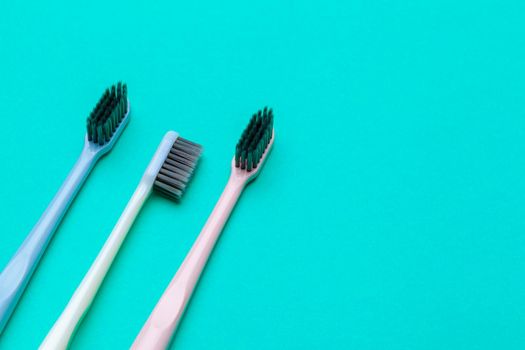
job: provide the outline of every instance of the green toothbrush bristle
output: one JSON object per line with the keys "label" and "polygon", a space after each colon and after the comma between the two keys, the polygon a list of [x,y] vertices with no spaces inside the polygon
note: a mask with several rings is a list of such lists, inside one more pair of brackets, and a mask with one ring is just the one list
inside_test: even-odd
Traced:
{"label": "green toothbrush bristle", "polygon": [[101,146],[109,142],[118,127],[128,112],[127,89],[127,85],[125,84],[119,83],[107,89],[100,99],[96,106],[91,113],[87,120],[87,130],[88,140]]}
{"label": "green toothbrush bristle", "polygon": [[249,173],[252,169],[256,169],[273,136],[273,121],[274,117],[272,109],[265,108],[252,116],[249,124],[244,131],[236,147],[235,158],[235,165],[237,168],[246,169]]}

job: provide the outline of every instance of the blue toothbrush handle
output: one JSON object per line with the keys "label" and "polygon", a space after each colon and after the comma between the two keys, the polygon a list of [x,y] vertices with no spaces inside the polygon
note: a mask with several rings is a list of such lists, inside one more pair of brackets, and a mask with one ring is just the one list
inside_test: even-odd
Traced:
{"label": "blue toothbrush handle", "polygon": [[21,246],[0,275],[0,334],[2,333],[10,317],[26,287],[39,261],[61,220],[96,162],[98,158],[98,153],[91,148],[86,141],[82,154],[58,192],[41,217]]}

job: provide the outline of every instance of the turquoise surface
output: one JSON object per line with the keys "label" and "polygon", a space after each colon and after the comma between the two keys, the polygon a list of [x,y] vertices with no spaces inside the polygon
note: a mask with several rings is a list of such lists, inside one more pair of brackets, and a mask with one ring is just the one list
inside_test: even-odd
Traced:
{"label": "turquoise surface", "polygon": [[72,349],[123,349],[128,348],[196,237],[226,183],[235,144],[251,113],[268,103],[276,112],[276,144],[263,173],[244,193],[215,250],[172,346],[178,349],[517,349],[525,348],[525,218],[525,102],[525,3],[521,1],[288,1],[240,2],[108,1],[93,1],[0,2],[0,115],[2,119],[0,150],[0,267],[5,265],[42,213],[80,154],[86,117],[105,87],[121,79],[128,83],[134,118],[113,152],[97,166],[63,222],[0,341],[0,349],[35,349],[42,341],[94,259],[127,202],[164,133],[171,128],[206,148],[198,173],[180,205],[155,195],[145,206],[74,341]]}

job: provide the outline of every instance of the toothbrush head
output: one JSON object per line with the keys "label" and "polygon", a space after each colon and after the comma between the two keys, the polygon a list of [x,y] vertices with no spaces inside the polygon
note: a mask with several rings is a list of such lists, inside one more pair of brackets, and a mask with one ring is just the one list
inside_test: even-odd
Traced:
{"label": "toothbrush head", "polygon": [[179,135],[174,142],[167,156],[158,173],[154,182],[154,189],[167,197],[176,201],[180,200],[186,189],[188,184],[192,178],[202,151],[202,146],[182,138]]}
{"label": "toothbrush head", "polygon": [[237,174],[247,176],[251,179],[257,176],[273,144],[274,138],[273,122],[274,118],[273,110],[266,107],[253,115],[248,125],[242,134],[236,148],[235,156],[233,162],[234,170]]}
{"label": "toothbrush head", "polygon": [[127,124],[129,112],[129,102],[127,96],[127,85],[120,83],[112,86],[106,90],[87,119],[87,139],[91,145],[106,148],[111,148],[114,144]]}

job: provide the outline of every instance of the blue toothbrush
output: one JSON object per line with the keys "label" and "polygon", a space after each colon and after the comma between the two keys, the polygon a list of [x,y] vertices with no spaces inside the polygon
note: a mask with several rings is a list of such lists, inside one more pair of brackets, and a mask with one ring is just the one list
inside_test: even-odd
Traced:
{"label": "blue toothbrush", "polygon": [[127,86],[120,83],[106,90],[87,120],[87,131],[84,147],[79,159],[60,189],[43,214],[40,219],[6,267],[0,274],[0,336],[15,308],[55,231],[84,182],[99,159],[113,148],[129,121],[130,108],[127,96]]}

